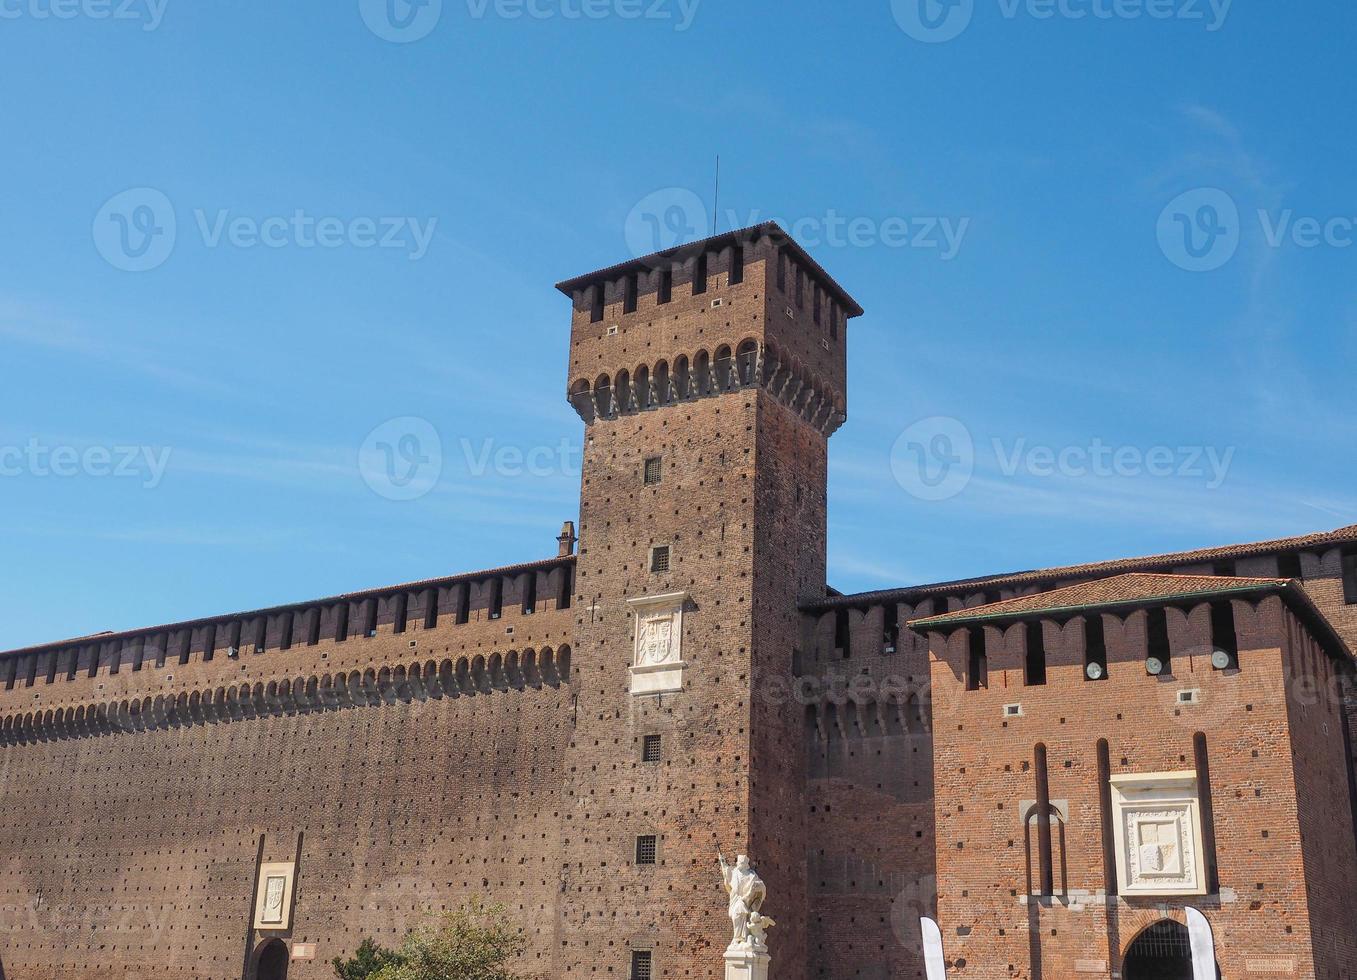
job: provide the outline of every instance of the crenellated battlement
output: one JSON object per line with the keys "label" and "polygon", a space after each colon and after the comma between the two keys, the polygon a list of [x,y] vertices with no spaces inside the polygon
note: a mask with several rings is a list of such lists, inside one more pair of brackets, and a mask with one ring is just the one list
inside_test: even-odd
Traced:
{"label": "crenellated battlement", "polygon": [[506,694],[545,687],[556,688],[569,683],[571,650],[568,643],[555,649],[548,646],[451,659],[421,661],[331,674],[188,690],[174,693],[0,715],[0,746],[164,730],[253,719],[424,701]]}
{"label": "crenellated battlement", "polygon": [[258,655],[332,645],[340,647],[386,635],[503,622],[499,636],[511,621],[572,607],[575,556],[567,554],[557,558],[265,609],[168,625],[98,635],[0,653],[0,705],[6,693],[85,680],[93,681],[166,668],[239,661],[249,665]]}
{"label": "crenellated battlement", "polygon": [[776,224],[767,224],[734,232],[588,274],[557,285],[573,302],[568,399],[587,423],[721,394],[760,383],[828,436],[846,419],[846,350],[848,321],[862,313],[860,306]]}

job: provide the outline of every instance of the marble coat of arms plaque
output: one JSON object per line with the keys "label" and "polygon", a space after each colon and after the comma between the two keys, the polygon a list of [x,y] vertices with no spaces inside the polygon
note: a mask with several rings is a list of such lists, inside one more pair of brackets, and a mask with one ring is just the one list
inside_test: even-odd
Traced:
{"label": "marble coat of arms plaque", "polygon": [[627,600],[635,618],[634,648],[631,668],[631,693],[637,696],[676,693],[682,690],[685,664],[682,658],[682,627],[684,610],[688,600],[688,594],[682,592]]}

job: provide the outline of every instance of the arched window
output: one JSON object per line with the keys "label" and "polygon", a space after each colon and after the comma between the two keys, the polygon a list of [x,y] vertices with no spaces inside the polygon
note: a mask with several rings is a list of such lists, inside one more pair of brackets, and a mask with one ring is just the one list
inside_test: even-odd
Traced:
{"label": "arched window", "polygon": [[733,368],[732,353],[729,346],[723,345],[717,349],[714,361],[714,367],[717,393],[728,391],[733,387]]}
{"label": "arched window", "polygon": [[750,339],[745,341],[739,346],[737,354],[737,370],[740,384],[744,386],[754,385],[758,356],[758,346],[755,340]]}
{"label": "arched window", "polygon": [[681,355],[674,361],[674,382],[675,397],[680,400],[689,398],[692,394],[690,382],[689,362],[687,356]]}
{"label": "arched window", "polygon": [[638,367],[635,376],[635,407],[639,410],[645,410],[653,406],[649,372],[647,367],[643,365]]}

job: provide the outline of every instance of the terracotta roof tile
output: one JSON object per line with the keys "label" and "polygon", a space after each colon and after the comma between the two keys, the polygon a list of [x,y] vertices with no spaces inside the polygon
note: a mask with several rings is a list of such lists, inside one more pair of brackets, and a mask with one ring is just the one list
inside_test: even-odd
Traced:
{"label": "terracotta roof tile", "polygon": [[1311,550],[1357,543],[1357,524],[1330,531],[1296,537],[1149,556],[1007,573],[854,594],[831,596],[804,606],[809,612],[841,607],[861,607],[891,601],[907,602],[942,594],[1023,586],[1070,579],[1104,577],[1125,572],[1148,572],[1168,570],[1180,566],[1247,558],[1277,553]]}
{"label": "terracotta roof tile", "polygon": [[985,620],[997,620],[1049,613],[1126,605],[1241,592],[1280,590],[1290,585],[1290,580],[1283,579],[1128,573],[1037,594],[969,608],[941,615],[912,620],[908,625],[917,630]]}

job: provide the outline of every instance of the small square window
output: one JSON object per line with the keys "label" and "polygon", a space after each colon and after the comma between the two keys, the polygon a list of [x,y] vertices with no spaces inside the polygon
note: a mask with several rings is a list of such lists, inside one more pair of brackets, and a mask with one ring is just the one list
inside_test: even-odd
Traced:
{"label": "small square window", "polygon": [[659,484],[662,480],[662,461],[661,457],[652,457],[645,460],[644,467],[644,484],[651,485]]}
{"label": "small square window", "polygon": [[656,865],[657,853],[657,837],[653,835],[636,837],[636,865]]}
{"label": "small square window", "polygon": [[651,554],[650,569],[652,573],[666,573],[670,571],[670,548],[667,546],[660,546],[652,549]]}
{"label": "small square window", "polygon": [[652,951],[633,950],[632,955],[630,980],[652,980]]}
{"label": "small square window", "polygon": [[657,734],[643,736],[642,761],[648,763],[658,763],[661,759],[661,736]]}

